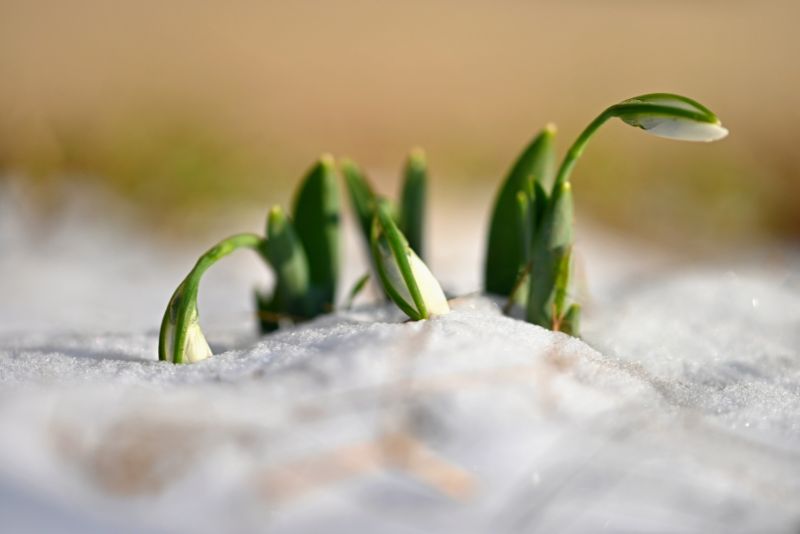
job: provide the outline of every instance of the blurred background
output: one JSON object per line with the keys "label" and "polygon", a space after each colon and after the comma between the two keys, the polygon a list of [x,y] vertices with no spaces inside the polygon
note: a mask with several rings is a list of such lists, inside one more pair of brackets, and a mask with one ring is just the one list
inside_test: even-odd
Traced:
{"label": "blurred background", "polygon": [[557,122],[562,153],[582,128],[608,104],[645,92],[666,91],[691,95],[715,111],[732,133],[724,142],[707,145],[680,143],[654,138],[612,122],[593,141],[573,175],[581,224],[602,225],[678,249],[699,252],[800,237],[800,65],[798,61],[800,5],[796,0],[627,0],[491,1],[317,2],[195,1],[1,0],[0,11],[0,177],[33,203],[44,218],[57,216],[64,199],[73,194],[123,199],[139,224],[157,239],[194,238],[234,231],[227,223],[239,213],[265,212],[269,204],[288,201],[293,184],[322,151],[353,158],[365,166],[384,192],[395,193],[401,162],[412,145],[426,148],[434,175],[432,208],[468,207],[485,220],[495,188],[520,150],[546,121]]}

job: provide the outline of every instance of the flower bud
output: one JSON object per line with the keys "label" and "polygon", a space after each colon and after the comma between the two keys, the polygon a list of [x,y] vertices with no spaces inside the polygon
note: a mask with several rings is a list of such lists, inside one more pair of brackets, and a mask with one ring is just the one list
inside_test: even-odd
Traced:
{"label": "flower bud", "polygon": [[697,102],[686,97],[664,93],[657,93],[637,97],[624,101],[616,106],[616,115],[627,124],[640,128],[650,134],[661,137],[687,141],[709,142],[718,140],[727,136],[728,130],[722,126],[718,118],[709,110]]}
{"label": "flower bud", "polygon": [[426,319],[432,316],[445,314],[450,311],[448,303],[439,283],[425,264],[410,247],[407,241],[390,216],[387,203],[383,202],[378,205],[373,225],[371,244],[374,262],[381,282],[387,294],[412,320]]}

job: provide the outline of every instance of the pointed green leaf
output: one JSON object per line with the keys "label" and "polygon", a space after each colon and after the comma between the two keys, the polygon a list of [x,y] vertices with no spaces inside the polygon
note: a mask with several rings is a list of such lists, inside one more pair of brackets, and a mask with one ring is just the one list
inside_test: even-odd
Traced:
{"label": "pointed green leaf", "polygon": [[278,205],[270,210],[268,221],[267,238],[262,252],[275,271],[276,284],[267,310],[279,315],[301,318],[314,316],[324,312],[322,300],[314,299],[310,291],[310,277],[308,260],[303,246],[290,220]]}
{"label": "pointed green leaf", "polygon": [[424,151],[418,147],[410,152],[404,171],[404,180],[401,193],[400,201],[398,226],[406,237],[412,249],[423,259],[425,211],[427,179],[427,165]]}
{"label": "pointed green leaf", "polygon": [[348,297],[344,305],[344,309],[349,310],[353,305],[354,301],[357,297],[365,288],[371,276],[369,272],[367,272],[356,280],[348,295]]}
{"label": "pointed green leaf", "polygon": [[535,236],[532,252],[532,264],[527,311],[527,321],[549,329],[553,327],[554,312],[557,305],[556,298],[559,276],[563,276],[562,270],[565,256],[569,256],[572,244],[573,226],[573,202],[570,182],[565,182],[558,187],[549,202]]}
{"label": "pointed green leaf", "polygon": [[340,163],[340,167],[345,180],[351,203],[351,205],[364,237],[365,243],[369,244],[373,217],[374,213],[375,194],[365,175],[354,161],[347,159],[343,159]]}
{"label": "pointed green leaf", "polygon": [[294,208],[294,227],[305,251],[308,261],[310,289],[329,311],[334,303],[339,271],[340,209],[334,162],[332,156],[324,155],[310,170],[301,184],[295,199]]}
{"label": "pointed green leaf", "polygon": [[491,218],[485,263],[484,284],[486,292],[507,296],[513,287],[523,262],[523,252],[520,247],[521,237],[517,221],[516,196],[517,192],[527,187],[528,180],[532,175],[546,190],[553,179],[554,147],[555,128],[549,124],[532,142],[518,158],[501,187],[497,195]]}

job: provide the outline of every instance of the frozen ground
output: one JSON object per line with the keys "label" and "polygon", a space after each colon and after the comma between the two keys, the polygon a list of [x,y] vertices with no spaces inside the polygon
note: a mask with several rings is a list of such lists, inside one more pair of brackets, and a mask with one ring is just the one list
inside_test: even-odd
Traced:
{"label": "frozen ground", "polygon": [[[456,299],[452,314],[429,322],[403,323],[398,312],[366,304],[259,340],[251,333],[248,302],[251,285],[269,280],[244,252],[210,272],[202,288],[200,318],[218,355],[200,364],[179,367],[155,361],[156,327],[169,294],[190,265],[199,249],[165,252],[86,205],[72,202],[50,227],[37,226],[13,191],[5,191],[0,200],[0,512],[3,532],[600,532],[798,532],[800,519],[800,264],[797,255],[764,253],[711,266],[683,266],[642,246],[630,247],[581,229],[584,262],[588,267],[585,343],[501,316],[492,300],[475,296]],[[477,287],[482,221],[463,222],[456,233],[443,217],[434,220],[434,269],[454,293],[466,293]],[[350,281],[361,273],[353,260],[347,274]]]}

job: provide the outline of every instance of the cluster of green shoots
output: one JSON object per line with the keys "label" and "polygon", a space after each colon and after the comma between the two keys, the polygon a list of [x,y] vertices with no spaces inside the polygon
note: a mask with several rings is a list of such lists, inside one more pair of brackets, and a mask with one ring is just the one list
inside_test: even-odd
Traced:
{"label": "cluster of green shoots", "polygon": [[[507,313],[515,304],[524,307],[527,322],[578,336],[581,307],[571,299],[573,232],[573,202],[570,175],[587,142],[603,123],[614,117],[656,136],[689,141],[715,141],[728,135],[717,117],[704,106],[686,97],[661,92],[632,98],[606,108],[576,139],[557,168],[555,164],[555,126],[547,125],[516,160],[498,193],[491,218],[484,274],[484,291],[507,299]],[[247,233],[231,236],[204,253],[175,291],[164,314],[159,339],[159,359],[176,363],[191,363],[212,355],[198,322],[197,300],[200,278],[211,265],[240,247],[255,251],[276,276],[271,294],[256,293],[257,313],[262,333],[272,332],[282,324],[305,321],[334,310],[339,276],[340,208],[336,164],[331,156],[324,156],[311,169],[298,187],[291,216],[278,206],[270,209],[265,236]],[[426,193],[428,174],[424,152],[415,148],[406,162],[400,200],[396,203],[377,194],[357,164],[345,158],[339,164],[358,224],[371,257],[371,266],[385,295],[413,321],[449,313],[449,306],[441,286],[423,261]],[[348,303],[366,286],[369,274],[360,278],[349,294]]]}

